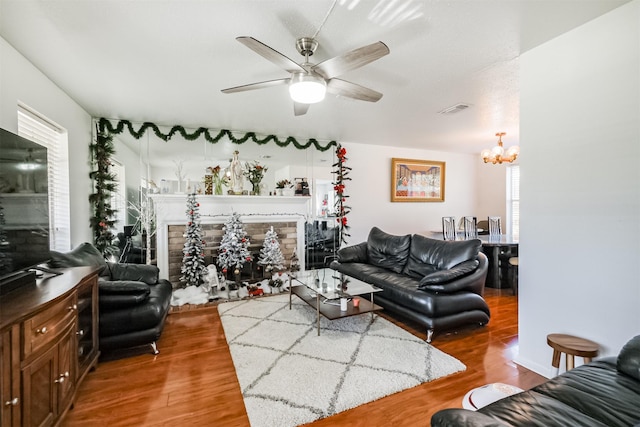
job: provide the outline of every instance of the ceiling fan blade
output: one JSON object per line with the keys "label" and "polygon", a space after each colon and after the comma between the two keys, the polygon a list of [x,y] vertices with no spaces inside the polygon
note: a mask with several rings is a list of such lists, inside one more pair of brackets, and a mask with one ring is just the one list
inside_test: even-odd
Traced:
{"label": "ceiling fan blade", "polygon": [[332,94],[337,96],[346,97],[359,100],[371,102],[376,102],[382,98],[383,94],[371,89],[343,80],[334,78],[328,81],[327,87],[327,91]]}
{"label": "ceiling fan blade", "polygon": [[306,72],[306,70],[294,61],[284,55],[261,42],[251,37],[245,36],[235,38],[241,43],[260,55],[274,64],[290,73],[295,72]]}
{"label": "ceiling fan blade", "polygon": [[310,104],[306,104],[295,102],[294,103],[294,115],[296,116],[300,116],[306,114],[310,106]]}
{"label": "ceiling fan blade", "polygon": [[346,53],[322,62],[311,67],[312,71],[317,73],[326,79],[330,79],[336,77],[354,69],[361,67],[378,59],[390,53],[389,48],[382,42],[381,41],[350,51]]}
{"label": "ceiling fan blade", "polygon": [[233,93],[259,89],[286,84],[288,84],[290,79],[286,77],[285,79],[281,79],[265,81],[228,88],[220,90],[224,93]]}

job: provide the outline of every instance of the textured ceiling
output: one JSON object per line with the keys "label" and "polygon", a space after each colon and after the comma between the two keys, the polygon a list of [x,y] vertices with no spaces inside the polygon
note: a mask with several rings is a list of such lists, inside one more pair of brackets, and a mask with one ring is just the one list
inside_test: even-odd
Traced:
{"label": "textured ceiling", "polygon": [[[338,0],[328,16],[334,0],[235,1],[172,0],[142,1],[102,0],[0,0],[0,35],[26,57],[93,116],[155,122],[159,124],[226,129],[309,138],[476,153],[495,142],[496,131],[506,131],[505,146],[518,143],[519,103],[518,75],[519,55],[628,1],[624,0],[460,0],[438,1],[392,0]],[[233,94],[220,93],[223,88],[288,76],[285,72],[236,41],[236,36],[252,36],[299,63],[303,59],[295,50],[295,38],[314,35],[327,17],[317,36],[320,46],[310,61],[315,63],[381,39],[392,53],[342,77],[385,94],[377,104],[328,96],[322,103],[313,105],[305,116],[294,117],[292,104],[285,86]],[[441,115],[437,112],[460,102],[471,107],[453,115]]]}

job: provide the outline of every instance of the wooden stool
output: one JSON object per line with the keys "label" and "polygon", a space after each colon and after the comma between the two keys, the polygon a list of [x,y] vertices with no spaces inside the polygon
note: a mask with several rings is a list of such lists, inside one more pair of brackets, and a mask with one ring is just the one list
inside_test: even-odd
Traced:
{"label": "wooden stool", "polygon": [[575,365],[574,360],[575,356],[583,357],[585,363],[589,363],[593,357],[597,357],[599,350],[599,345],[593,341],[565,334],[549,334],[547,337],[547,344],[553,348],[552,366],[556,368],[556,376],[559,371],[561,353],[566,353],[566,371],[573,369]]}

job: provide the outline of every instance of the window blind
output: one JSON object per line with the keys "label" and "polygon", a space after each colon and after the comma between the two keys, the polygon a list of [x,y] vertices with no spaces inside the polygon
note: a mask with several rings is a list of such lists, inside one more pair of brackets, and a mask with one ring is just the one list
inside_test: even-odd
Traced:
{"label": "window blind", "polygon": [[519,205],[520,199],[519,195],[520,175],[519,165],[512,165],[508,167],[507,180],[508,178],[507,187],[507,201],[508,231],[512,234],[514,238],[519,238],[519,225],[520,221],[519,214]]}
{"label": "window blind", "polygon": [[68,138],[67,131],[40,114],[24,105],[18,105],[18,134],[47,148],[48,186],[50,233],[50,248],[59,251],[67,251],[71,249],[70,228],[70,204],[69,181]]}

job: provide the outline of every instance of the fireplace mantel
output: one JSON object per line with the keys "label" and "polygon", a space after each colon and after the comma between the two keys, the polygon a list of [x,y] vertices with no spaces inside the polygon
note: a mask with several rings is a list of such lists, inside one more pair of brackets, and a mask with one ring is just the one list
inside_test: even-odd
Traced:
{"label": "fireplace mantel", "polygon": [[[244,223],[265,223],[285,221],[297,222],[297,242],[304,242],[304,225],[310,214],[311,205],[309,196],[266,196],[196,195],[196,201],[200,204],[199,209],[201,224],[211,224],[224,223],[233,212],[237,212]],[[156,194],[151,196],[155,205],[157,234],[156,238],[157,250],[156,256],[161,278],[168,278],[169,264],[168,231],[169,225],[175,225],[186,224],[187,219],[186,210],[186,194]],[[304,268],[304,244],[298,244],[296,250],[303,270]]]}

